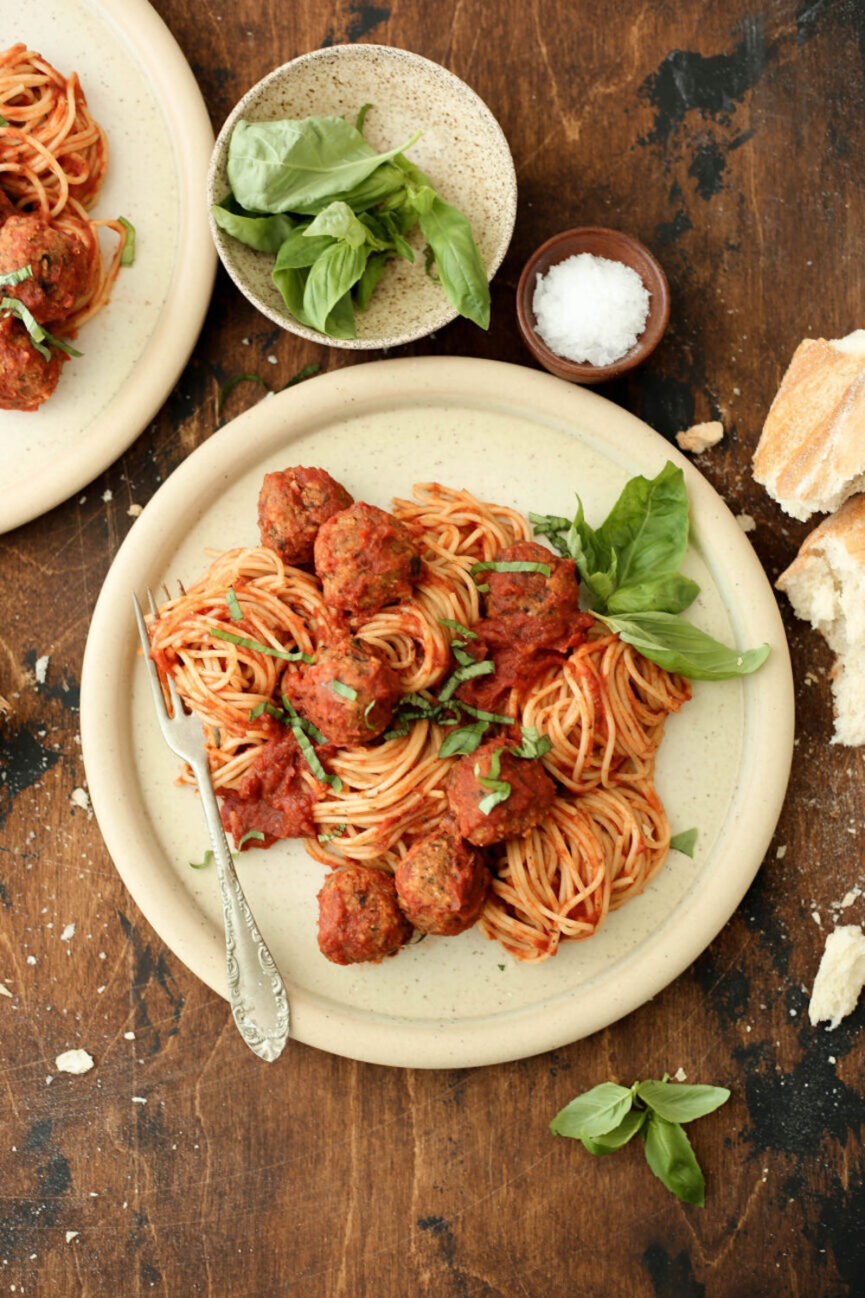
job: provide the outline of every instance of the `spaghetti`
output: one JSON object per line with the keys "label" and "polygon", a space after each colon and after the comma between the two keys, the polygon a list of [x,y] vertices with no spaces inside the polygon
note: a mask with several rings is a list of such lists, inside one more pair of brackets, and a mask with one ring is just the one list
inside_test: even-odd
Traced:
{"label": "spaghetti", "polygon": [[[108,164],[108,147],[104,131],[91,115],[77,75],[65,76],[39,55],[18,43],[0,54],[0,201],[0,215],[38,217],[45,224],[19,236],[19,246],[30,249],[41,233],[56,270],[58,237],[74,268],[69,298],[58,315],[33,312],[39,324],[48,324],[55,333],[74,338],[79,328],[107,303],[121,264],[130,264],[132,249],[131,227],[123,219],[93,219],[88,215],[98,197]],[[117,244],[106,265],[100,249],[99,230],[108,229],[117,236]],[[23,312],[18,313],[35,343],[41,343],[45,335],[35,331]],[[9,292],[26,304],[28,288]],[[20,269],[4,265],[3,271]],[[37,400],[21,408],[33,408]]]}
{"label": "spaghetti", "polygon": [[[468,491],[421,483],[410,500],[395,500],[392,517],[409,527],[423,561],[411,600],[348,618],[350,635],[375,650],[398,676],[403,705],[413,721],[369,744],[318,746],[330,783],[300,767],[317,833],[305,841],[310,856],[330,867],[371,862],[393,873],[422,836],[429,835],[448,815],[447,781],[458,758],[439,755],[456,722],[467,720],[491,732],[543,735],[550,741],[540,759],[556,790],[549,813],[527,833],[495,844],[487,852],[493,883],[480,918],[480,929],[521,961],[536,962],[553,956],[561,943],[583,940],[598,932],[608,913],[642,891],[662,866],[670,844],[670,828],[652,779],[666,717],[691,697],[689,683],[655,665],[595,622],[570,650],[545,650],[511,680],[502,675],[495,712],[470,705],[461,687],[452,703],[456,718],[435,697],[455,667],[453,656],[486,626],[473,567],[530,538],[529,523],[514,510],[477,501]],[[307,659],[319,655],[341,628],[315,574],[284,563],[270,548],[253,548],[218,555],[204,578],[161,607],[150,625],[152,654],[163,673],[170,672],[182,697],[203,720],[215,786],[225,795],[242,790],[264,745],[286,732],[278,704]]]}

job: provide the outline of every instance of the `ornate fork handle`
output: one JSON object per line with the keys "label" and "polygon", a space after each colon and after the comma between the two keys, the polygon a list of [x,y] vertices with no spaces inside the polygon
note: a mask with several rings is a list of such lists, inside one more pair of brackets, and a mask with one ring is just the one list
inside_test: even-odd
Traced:
{"label": "ornate fork handle", "polygon": [[225,926],[227,977],[231,1010],[237,1026],[247,1045],[264,1060],[271,1062],[278,1058],[289,1036],[290,1020],[286,989],[272,956],[258,929],[241,887],[220,817],[218,805],[205,759],[193,766],[215,858]]}

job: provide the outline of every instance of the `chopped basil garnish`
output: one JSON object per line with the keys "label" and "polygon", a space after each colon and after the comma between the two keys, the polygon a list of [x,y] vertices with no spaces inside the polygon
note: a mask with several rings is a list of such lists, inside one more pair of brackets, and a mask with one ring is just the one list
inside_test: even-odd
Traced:
{"label": "chopped basil garnish", "polygon": [[316,778],[322,782],[330,784],[335,792],[340,792],[343,786],[341,778],[335,773],[328,773],[323,766],[304,727],[304,723],[289,700],[283,694],[283,701],[290,719],[289,723],[296,740],[306,761]]}
{"label": "chopped basil garnish", "polygon": [[492,571],[500,573],[524,573],[537,572],[548,578],[551,574],[551,568],[549,564],[540,562],[516,560],[503,561],[498,560],[479,562],[473,565],[470,570],[471,576],[483,571]]}
{"label": "chopped basil garnish", "polygon": [[531,760],[539,758],[548,752],[552,746],[551,740],[546,736],[541,736],[535,727],[521,726],[522,742],[518,748],[510,749],[514,756],[522,759]]}
{"label": "chopped basil garnish", "polygon": [[321,369],[320,363],[311,363],[304,366],[293,376],[285,383],[281,391],[283,391],[318,374]]}
{"label": "chopped basil garnish", "polygon": [[491,791],[478,805],[481,813],[488,816],[494,807],[507,800],[511,796],[512,788],[510,783],[500,779],[502,754],[503,749],[497,749],[493,754],[490,761],[489,773],[485,776],[480,775],[479,765],[475,763],[474,772],[480,784]]}
{"label": "chopped basil garnish", "polygon": [[285,693],[283,692],[282,697],[283,704],[286,711],[290,718],[296,718],[297,722],[306,733],[318,744],[327,744],[328,741],[321,731],[310,721],[299,716]]}
{"label": "chopped basil garnish", "polygon": [[448,618],[438,618],[439,623],[452,629],[457,631],[463,638],[470,640],[477,639],[477,633],[473,631],[459,622]]}
{"label": "chopped basil garnish", "polygon": [[128,267],[134,263],[135,255],[136,234],[135,227],[126,218],[122,216],[118,218],[119,223],[123,226],[126,232],[126,237],[120,259],[121,266]]}
{"label": "chopped basil garnish", "polygon": [[438,755],[440,759],[455,756],[469,755],[479,747],[488,728],[489,723],[484,721],[478,721],[472,725],[461,727],[452,731],[446,738],[440,747]]}
{"label": "chopped basil garnish", "polygon": [[333,692],[350,701],[356,700],[357,696],[357,690],[337,679],[329,681],[329,685]]}
{"label": "chopped basil garnish", "polygon": [[237,845],[238,851],[242,849],[245,843],[252,840],[264,841],[265,835],[262,831],[251,829],[243,835]]}
{"label": "chopped basil garnish", "polygon": [[29,309],[19,299],[4,297],[0,300],[0,311],[7,311],[19,319],[24,324],[32,345],[45,360],[50,360],[50,346],[54,346],[71,357],[79,357],[83,354],[70,345],[57,338],[36,321]]}
{"label": "chopped basil garnish", "polygon": [[693,858],[696,841],[698,836],[698,831],[696,827],[672,837],[670,841],[670,849],[679,851],[689,857]]}
{"label": "chopped basil garnish", "polygon": [[512,717],[481,710],[461,701],[458,701],[461,708],[467,713],[478,720],[496,724],[507,725],[513,725],[516,720]]}
{"label": "chopped basil garnish", "polygon": [[364,723],[367,728],[371,730],[375,730],[375,725],[368,720],[369,716],[376,704],[376,700],[374,699],[369,702],[364,711],[363,718],[364,716]]}
{"label": "chopped basil garnish", "polygon": [[31,277],[32,275],[32,267],[30,263],[20,268],[0,275],[0,285],[7,286],[13,286]]}
{"label": "chopped basil garnish", "polygon": [[347,828],[347,824],[343,823],[336,826],[331,830],[325,833],[321,833],[317,834],[317,838],[320,843],[325,844],[337,837],[341,836]]}
{"label": "chopped basil garnish", "polygon": [[206,868],[212,863],[214,857],[214,853],[212,849],[207,849],[201,862],[195,862],[189,861],[188,863],[191,868],[198,870]]}
{"label": "chopped basil garnish", "polygon": [[221,413],[226,400],[235,387],[241,383],[247,381],[255,383],[269,391],[268,385],[258,375],[251,373],[245,373],[234,376],[226,382],[220,390],[217,401],[216,413],[218,418]]}
{"label": "chopped basil garnish", "polygon": [[278,649],[219,628],[210,627],[210,634],[215,637],[254,651],[292,662],[301,660],[309,664],[314,663],[314,658],[299,650],[293,651]]}
{"label": "chopped basil garnish", "polygon": [[382,739],[385,741],[397,738],[402,738],[409,734],[411,728],[409,724],[406,724],[390,729],[383,734]]}
{"label": "chopped basil garnish", "polygon": [[461,666],[448,680],[442,688],[439,694],[439,702],[446,702],[451,698],[461,683],[476,677],[493,673],[495,669],[494,663],[490,660],[483,660],[479,662],[474,662],[469,666]]}
{"label": "chopped basil garnish", "polygon": [[226,601],[232,621],[241,621],[243,618],[243,614],[233,587],[229,587],[226,596]]}
{"label": "chopped basil garnish", "polygon": [[474,656],[466,652],[462,642],[454,640],[451,644],[451,650],[454,657],[460,666],[470,666],[478,661]]}

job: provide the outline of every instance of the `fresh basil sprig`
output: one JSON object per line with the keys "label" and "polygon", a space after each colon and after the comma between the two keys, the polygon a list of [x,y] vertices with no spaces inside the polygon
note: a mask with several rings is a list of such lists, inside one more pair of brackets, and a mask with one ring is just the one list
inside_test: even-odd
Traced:
{"label": "fresh basil sprig", "polygon": [[654,480],[639,476],[630,479],[602,525],[594,530],[585,519],[582,503],[577,496],[577,511],[572,522],[560,516],[529,514],[535,533],[546,536],[559,552],[573,558],[592,600],[592,611],[613,631],[657,665],[692,679],[722,680],[755,672],[769,655],[769,646],[743,651],[728,648],[703,631],[677,616],[693,602],[700,590],[697,583],[677,572],[687,550],[689,531],[689,503],[682,470],[668,461]]}
{"label": "fresh basil sprig", "polygon": [[629,1089],[610,1082],[603,1083],[575,1098],[559,1112],[550,1124],[552,1133],[579,1139],[591,1154],[602,1156],[621,1148],[639,1132],[643,1139],[647,1161],[651,1169],[664,1185],[685,1202],[703,1206],[705,1201],[705,1180],[687,1135],[681,1125],[712,1112],[728,1100],[731,1092],[723,1087],[674,1083],[666,1076],[660,1081],[635,1082]]}
{"label": "fresh basil sprig", "polygon": [[355,125],[335,116],[255,123],[239,121],[230,138],[227,174],[233,192],[210,210],[216,224],[228,234],[258,251],[277,254],[272,276],[290,314],[303,325],[340,340],[356,338],[355,309],[365,310],[389,260],[398,255],[413,263],[416,255],[406,237],[419,225],[439,269],[438,281],[457,311],[488,329],[490,305],[488,277],[467,219],[437,194],[428,178],[402,155],[421,132],[398,148],[377,154],[361,134],[369,105],[362,106]]}

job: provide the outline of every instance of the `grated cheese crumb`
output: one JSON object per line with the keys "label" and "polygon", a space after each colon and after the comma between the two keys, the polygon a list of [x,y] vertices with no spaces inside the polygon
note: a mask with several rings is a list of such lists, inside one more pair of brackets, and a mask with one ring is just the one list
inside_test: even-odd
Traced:
{"label": "grated cheese crumb", "polygon": [[62,1053],[56,1057],[55,1064],[59,1071],[77,1075],[83,1074],[91,1070],[94,1065],[94,1060],[88,1052],[82,1049],[73,1049]]}
{"label": "grated cheese crumb", "polygon": [[36,684],[44,684],[46,680],[48,667],[50,660],[50,655],[44,655],[37,658],[34,669],[35,678]]}

